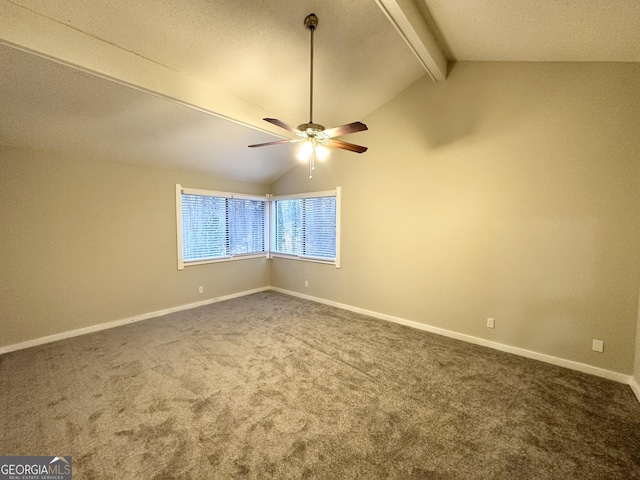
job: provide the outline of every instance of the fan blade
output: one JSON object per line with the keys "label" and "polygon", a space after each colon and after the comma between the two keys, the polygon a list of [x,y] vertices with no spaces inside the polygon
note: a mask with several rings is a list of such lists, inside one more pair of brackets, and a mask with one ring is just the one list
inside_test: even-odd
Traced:
{"label": "fan blade", "polygon": [[368,148],[350,143],[338,140],[330,140],[330,144],[331,146],[339,148],[358,153],[362,153],[366,152]]}
{"label": "fan blade", "polygon": [[264,120],[275,125],[287,130],[293,133],[297,133],[300,131],[299,130],[277,119],[271,118],[266,118],[262,119]]}
{"label": "fan blade", "polygon": [[280,144],[289,143],[295,143],[301,141],[297,139],[293,139],[291,140],[284,140],[269,142],[257,144],[249,145],[250,148],[267,146]]}
{"label": "fan blade", "polygon": [[352,123],[332,128],[324,131],[323,133],[329,138],[331,138],[347,134],[352,133],[368,130],[367,126],[361,122],[354,122]]}

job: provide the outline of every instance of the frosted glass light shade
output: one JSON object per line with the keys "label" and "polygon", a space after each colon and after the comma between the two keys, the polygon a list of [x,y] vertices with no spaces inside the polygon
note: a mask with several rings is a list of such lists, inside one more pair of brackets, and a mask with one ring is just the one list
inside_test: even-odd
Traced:
{"label": "frosted glass light shade", "polygon": [[310,156],[311,155],[313,146],[311,142],[307,141],[303,142],[303,143],[298,151],[297,156],[298,159],[303,162],[308,161]]}

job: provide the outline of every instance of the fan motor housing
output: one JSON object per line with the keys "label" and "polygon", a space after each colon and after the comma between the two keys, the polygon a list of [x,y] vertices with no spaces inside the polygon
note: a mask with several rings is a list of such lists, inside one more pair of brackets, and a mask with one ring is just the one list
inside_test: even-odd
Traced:
{"label": "fan motor housing", "polygon": [[304,124],[298,125],[297,129],[303,132],[310,133],[314,133],[321,132],[325,130],[325,128],[323,125],[312,123],[306,123]]}

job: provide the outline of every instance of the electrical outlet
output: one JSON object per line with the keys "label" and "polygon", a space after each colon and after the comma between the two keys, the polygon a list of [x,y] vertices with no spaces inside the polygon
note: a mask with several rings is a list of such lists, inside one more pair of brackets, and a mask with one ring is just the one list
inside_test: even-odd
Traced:
{"label": "electrical outlet", "polygon": [[305,287],[308,287],[309,285],[309,283],[306,279],[305,281]]}
{"label": "electrical outlet", "polygon": [[203,294],[204,290],[203,286],[199,286],[198,288],[198,292],[199,294]]}
{"label": "electrical outlet", "polygon": [[487,320],[486,324],[487,328],[495,328],[495,322],[493,318],[487,318]]}
{"label": "electrical outlet", "polygon": [[592,344],[592,350],[598,352],[602,353],[604,349],[604,342],[601,340],[593,339]]}

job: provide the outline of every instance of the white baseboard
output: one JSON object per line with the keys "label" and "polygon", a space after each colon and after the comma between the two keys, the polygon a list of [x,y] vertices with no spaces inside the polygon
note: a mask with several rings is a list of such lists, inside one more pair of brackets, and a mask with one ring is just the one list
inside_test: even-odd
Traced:
{"label": "white baseboard", "polygon": [[271,287],[271,290],[339,308],[361,314],[441,335],[470,343],[487,347],[528,358],[563,367],[630,385],[640,400],[640,390],[637,383],[633,386],[631,382],[633,377],[620,373],[569,360],[499,343],[476,337],[409,320],[356,307],[275,287]]}
{"label": "white baseboard", "polygon": [[0,355],[14,351],[53,342],[86,334],[100,331],[169,314],[219,302],[260,292],[265,291],[270,289],[270,287],[259,288],[213,298],[208,299],[201,301],[169,308],[112,321],[51,335],[15,344],[0,347]]}
{"label": "white baseboard", "polygon": [[619,382],[628,384],[640,403],[640,383],[632,376],[557,357],[503,344],[421,323],[344,304],[276,287],[261,287],[245,291],[147,313],[60,333],[10,345],[0,347],[0,355],[11,352],[82,335],[162,316],[173,313],[265,291],[270,290],[328,305],[429,332],[533,359]]}

